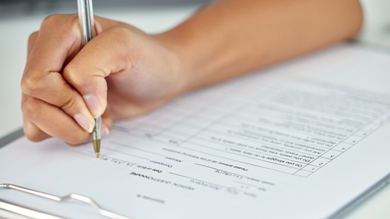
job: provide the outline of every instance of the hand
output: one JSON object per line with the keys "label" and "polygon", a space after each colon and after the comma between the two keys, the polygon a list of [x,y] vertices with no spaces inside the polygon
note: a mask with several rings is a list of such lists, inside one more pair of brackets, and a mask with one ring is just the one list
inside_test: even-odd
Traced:
{"label": "hand", "polygon": [[95,118],[102,115],[102,135],[107,135],[112,125],[112,120],[132,117],[153,110],[183,92],[183,80],[180,61],[177,54],[160,40],[126,24],[97,17],[95,19],[95,30],[97,34],[87,45],[80,50],[81,36],[77,15],[56,15],[45,18],[39,31],[32,34],[29,39],[28,46],[28,57],[21,83],[22,93],[22,108],[24,123],[24,131],[27,138],[33,141],[40,141],[52,136],[63,140],[73,146],[90,140]]}

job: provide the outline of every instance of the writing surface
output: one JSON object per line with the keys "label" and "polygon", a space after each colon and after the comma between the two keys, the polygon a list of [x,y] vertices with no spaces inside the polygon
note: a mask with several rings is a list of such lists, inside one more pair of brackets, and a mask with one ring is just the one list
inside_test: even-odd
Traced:
{"label": "writing surface", "polygon": [[[390,98],[390,56],[352,45],[340,45],[319,53],[232,80],[222,84],[189,93],[178,98],[157,110],[145,115],[115,122],[110,136],[102,140],[101,158],[95,159],[91,143],[76,147],[70,147],[55,138],[39,143],[32,143],[23,138],[0,150],[0,180],[58,195],[77,193],[92,197],[104,208],[134,218],[260,218],[324,218],[329,217],[384,177],[389,174],[390,161],[387,157],[390,151],[385,142],[389,142]],[[62,206],[33,198],[11,191],[0,191],[0,198],[27,205],[34,204],[43,209],[47,208],[59,214],[72,218],[99,217],[83,204],[71,203]]]}

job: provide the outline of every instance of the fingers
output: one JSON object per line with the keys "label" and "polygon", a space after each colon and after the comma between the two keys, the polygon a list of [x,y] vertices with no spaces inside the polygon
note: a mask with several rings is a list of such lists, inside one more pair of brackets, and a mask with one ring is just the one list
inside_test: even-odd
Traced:
{"label": "fingers", "polygon": [[34,46],[31,49],[31,54],[26,64],[26,68],[44,72],[61,72],[64,63],[68,57],[70,58],[80,50],[80,34],[77,15],[53,15],[45,19],[42,24],[39,33],[31,36],[29,41],[33,41],[34,38],[36,38]]}
{"label": "fingers", "polygon": [[91,132],[94,125],[94,121],[92,116],[85,104],[83,99],[78,92],[65,81],[60,73],[65,63],[77,53],[80,47],[80,33],[76,15],[66,16],[57,15],[46,18],[41,27],[40,33],[35,33],[30,36],[28,50],[29,55],[21,83],[22,90],[24,94],[60,108],[67,114],[73,118],[86,132]]}
{"label": "fingers", "polygon": [[43,101],[36,98],[25,95],[22,96],[22,111],[26,122],[24,127],[26,135],[30,140],[37,141],[45,139],[48,136],[52,136],[61,139],[66,139],[66,142],[76,145],[87,141],[91,139],[91,134],[86,132],[71,118],[60,109]]}
{"label": "fingers", "polygon": [[30,140],[34,142],[38,142],[46,139],[51,137],[40,129],[33,123],[28,119],[24,116],[23,117],[24,129],[24,133],[26,137]]}
{"label": "fingers", "polygon": [[[24,117],[24,130],[27,137],[33,141],[40,141],[52,136],[59,138],[71,144],[77,144],[85,141],[91,136],[86,132],[91,132],[94,126],[94,117],[102,116],[104,129],[102,135],[107,135],[112,125],[112,121],[108,111],[104,113],[107,103],[107,85],[105,79],[109,74],[127,69],[131,66],[128,57],[128,51],[121,40],[129,37],[130,31],[122,29],[112,28],[118,23],[102,19],[103,25],[96,21],[97,39],[92,40],[79,54],[81,40],[77,15],[55,15],[45,19],[41,26],[40,31],[32,34],[29,39],[27,51],[28,57],[21,83],[23,93],[22,100],[22,109]],[[103,30],[106,26],[110,28],[110,34],[105,34]]]}
{"label": "fingers", "polygon": [[[25,115],[23,115],[23,121],[24,133],[26,137],[30,140],[34,142],[38,142],[46,139],[51,137],[40,129],[32,122],[28,119],[27,119]],[[30,54],[34,45],[35,45],[37,37],[39,32],[38,31],[31,34],[28,40],[27,55],[28,58]]]}
{"label": "fingers", "polygon": [[28,41],[27,54],[27,58],[28,58],[32,50],[32,49],[36,42],[36,40],[38,36],[38,32],[39,34],[38,30],[37,32],[32,33],[29,38]]}
{"label": "fingers", "polygon": [[[51,137],[51,136],[43,131],[28,118],[36,118],[36,117],[35,113],[31,113],[35,110],[35,107],[39,107],[39,102],[35,103],[35,101],[33,100],[29,100],[27,101],[24,99],[23,104],[24,102],[23,108],[22,108],[25,115],[23,115],[24,131],[25,136],[30,140],[34,142],[38,142],[46,139]],[[112,118],[111,118],[109,110],[106,110],[104,114],[102,116],[102,137],[109,135],[113,122]],[[69,144],[74,145],[90,140],[89,138],[87,139],[78,139],[77,138],[75,142],[68,142]],[[22,97],[24,98],[28,98],[29,97]]]}
{"label": "fingers", "polygon": [[67,82],[73,86],[82,96],[90,112],[95,118],[103,114],[107,104],[107,84],[105,78],[112,73],[126,71],[132,68],[133,61],[131,58],[128,40],[134,34],[125,28],[114,28],[102,33],[90,41],[69,63],[65,68],[63,72],[63,76]]}

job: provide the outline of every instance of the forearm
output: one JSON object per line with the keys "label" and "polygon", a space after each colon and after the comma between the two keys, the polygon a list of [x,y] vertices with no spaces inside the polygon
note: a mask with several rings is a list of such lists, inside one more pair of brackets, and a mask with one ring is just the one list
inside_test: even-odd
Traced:
{"label": "forearm", "polygon": [[108,134],[113,120],[127,118],[151,111],[184,92],[231,78],[252,70],[273,64],[351,37],[359,30],[361,23],[361,12],[358,0],[224,0],[201,11],[175,29],[159,35],[148,35],[129,25],[101,18],[96,18],[96,29],[98,33],[87,45],[80,50],[80,33],[77,15],[57,15],[46,18],[38,32],[32,34],[29,40],[28,57],[21,83],[22,91],[22,106],[25,134],[31,141],[40,141],[52,136],[59,138],[71,144],[79,144],[87,141],[92,136],[88,133],[94,125],[94,118],[102,116],[104,133]]}
{"label": "forearm", "polygon": [[182,81],[181,90],[185,91],[216,83],[250,71],[271,65],[324,47],[337,42],[351,38],[359,31],[362,21],[362,13],[358,0],[269,0],[224,0],[204,9],[179,26],[172,30],[156,36],[160,40],[176,51],[182,63]]}

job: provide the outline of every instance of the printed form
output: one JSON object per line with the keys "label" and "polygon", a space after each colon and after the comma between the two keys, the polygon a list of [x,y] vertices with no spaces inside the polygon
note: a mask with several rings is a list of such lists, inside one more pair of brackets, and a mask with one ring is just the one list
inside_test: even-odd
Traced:
{"label": "printed form", "polygon": [[[96,160],[91,143],[76,147],[71,147],[56,139],[50,139],[40,143],[31,143],[24,137],[0,150],[0,182],[13,184],[61,196],[76,193],[91,197],[104,208],[134,219],[180,218],[329,218],[390,173],[389,144],[390,138],[390,55],[354,45],[340,45],[321,52],[217,85],[189,93],[146,115],[116,122],[110,135],[102,141],[101,157]],[[0,191],[0,198],[70,218],[100,218],[91,207],[77,202],[58,204],[15,191]]]}

